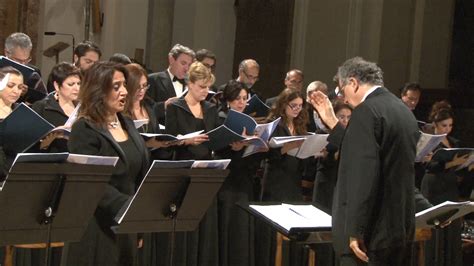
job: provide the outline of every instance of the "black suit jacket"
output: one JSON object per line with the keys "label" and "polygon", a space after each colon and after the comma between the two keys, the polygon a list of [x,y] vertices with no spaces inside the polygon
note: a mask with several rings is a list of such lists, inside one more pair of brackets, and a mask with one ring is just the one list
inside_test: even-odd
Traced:
{"label": "black suit jacket", "polygon": [[73,153],[104,156],[118,156],[119,160],[107,186],[104,194],[98,205],[96,212],[96,216],[100,224],[104,225],[103,228],[113,224],[113,219],[120,209],[135,192],[142,179],[149,167],[149,155],[142,138],[134,126],[133,121],[118,114],[123,128],[127,131],[128,135],[142,156],[142,165],[139,177],[132,177],[128,175],[129,161],[123,150],[107,129],[98,126],[83,118],[79,118],[73,125],[68,143],[69,151]]}
{"label": "black suit jacket", "polygon": [[167,99],[177,96],[171,79],[169,75],[167,70],[164,71],[150,74],[148,77],[149,88],[147,94],[152,100],[156,102],[155,108],[158,115],[159,113],[158,121],[163,124],[165,120],[165,106],[164,104]]}
{"label": "black suit jacket", "polygon": [[366,100],[354,109],[349,125],[345,132],[340,123],[335,127],[327,140],[338,147],[341,142],[338,175],[332,211],[333,217],[333,230],[334,248],[338,254],[352,253],[349,248],[349,237],[356,237],[364,240],[368,250],[375,250],[403,246],[413,240],[415,228],[414,173],[414,162],[416,150],[416,145],[419,135],[416,119],[401,101],[385,88],[378,88],[368,96]]}

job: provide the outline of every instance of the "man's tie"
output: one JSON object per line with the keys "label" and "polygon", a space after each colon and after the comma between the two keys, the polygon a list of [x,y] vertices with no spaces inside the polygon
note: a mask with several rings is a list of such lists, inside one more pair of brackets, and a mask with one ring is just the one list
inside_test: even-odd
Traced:
{"label": "man's tie", "polygon": [[183,79],[176,78],[178,77],[176,76],[173,77],[173,82],[177,81],[181,83],[183,85],[183,89],[185,85],[185,80]]}

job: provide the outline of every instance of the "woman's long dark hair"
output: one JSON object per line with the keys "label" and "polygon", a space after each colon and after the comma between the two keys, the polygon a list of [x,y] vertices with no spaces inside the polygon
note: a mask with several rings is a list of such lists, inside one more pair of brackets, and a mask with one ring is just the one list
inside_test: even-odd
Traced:
{"label": "woman's long dark hair", "polygon": [[[127,81],[127,85],[126,87],[128,92],[126,105],[123,113],[127,116],[133,119],[137,119],[136,118],[133,113],[133,104],[135,96],[137,92],[140,88],[140,80],[143,75],[147,79],[147,72],[143,67],[135,63],[124,66],[128,73]],[[142,107],[144,106],[143,101],[139,103]]]}
{"label": "woman's long dark hair", "polygon": [[285,125],[288,125],[288,118],[286,114],[285,110],[289,103],[295,99],[300,98],[303,100],[303,107],[297,117],[293,119],[293,123],[296,134],[301,135],[307,134],[308,114],[307,110],[305,107],[306,104],[304,95],[300,91],[287,88],[286,87],[279,95],[276,102],[272,108],[268,117],[268,120],[274,120],[280,116]]}
{"label": "woman's long dark hair", "polygon": [[108,95],[113,88],[113,76],[116,71],[122,72],[126,80],[128,76],[125,68],[120,64],[109,62],[96,62],[91,68],[86,71],[84,78],[82,81],[81,88],[79,95],[79,99],[81,103],[81,107],[79,113],[79,117],[83,117],[95,124],[104,127],[106,127],[107,110],[106,101]]}

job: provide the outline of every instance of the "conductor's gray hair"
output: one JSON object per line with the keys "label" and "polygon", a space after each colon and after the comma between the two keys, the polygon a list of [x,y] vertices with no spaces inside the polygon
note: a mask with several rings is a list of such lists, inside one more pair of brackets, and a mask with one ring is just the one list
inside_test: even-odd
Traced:
{"label": "conductor's gray hair", "polygon": [[337,76],[339,81],[344,85],[347,83],[349,78],[353,78],[357,79],[360,83],[365,84],[384,86],[383,77],[383,72],[379,66],[378,67],[376,63],[367,61],[360,57],[354,57],[344,62],[338,69]]}
{"label": "conductor's gray hair", "polygon": [[31,50],[32,48],[32,44],[31,40],[29,36],[25,34],[20,32],[15,32],[17,33],[13,33],[6,38],[4,47],[7,53],[13,53],[16,48],[26,49]]}
{"label": "conductor's gray hair", "polygon": [[169,53],[169,56],[171,56],[175,59],[176,59],[180,56],[178,55],[184,54],[188,55],[193,58],[194,61],[195,57],[196,56],[194,51],[188,47],[184,46],[180,44],[175,44],[172,48]]}

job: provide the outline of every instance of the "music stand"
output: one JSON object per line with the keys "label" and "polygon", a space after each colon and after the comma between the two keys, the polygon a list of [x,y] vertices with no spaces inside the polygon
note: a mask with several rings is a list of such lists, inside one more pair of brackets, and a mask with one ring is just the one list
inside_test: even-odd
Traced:
{"label": "music stand", "polygon": [[[200,222],[229,172],[229,170],[211,169],[170,169],[154,168],[149,172],[130,205],[119,225],[112,229],[117,233],[136,233],[159,232],[171,232],[171,245],[170,250],[173,251],[174,247],[174,236],[176,231],[194,231],[198,226]],[[170,259],[172,264],[173,255],[171,251]]]}
{"label": "music stand", "polygon": [[59,62],[59,53],[61,52],[70,46],[69,44],[60,41],[49,47],[43,52],[43,55],[47,57],[51,57],[55,56],[55,59],[57,65]]}
{"label": "music stand", "polygon": [[49,263],[49,250],[51,242],[79,241],[83,234],[103,194],[106,185],[114,168],[113,166],[60,163],[17,163],[12,168],[0,194],[0,245],[47,243],[45,263]]}

